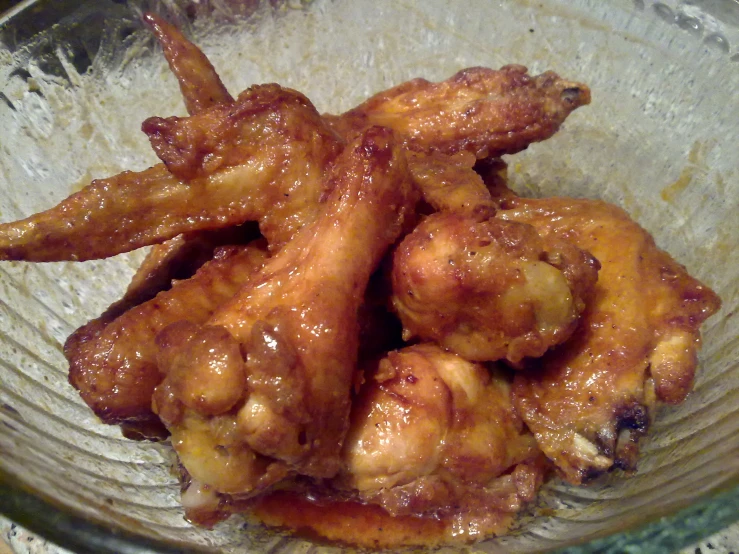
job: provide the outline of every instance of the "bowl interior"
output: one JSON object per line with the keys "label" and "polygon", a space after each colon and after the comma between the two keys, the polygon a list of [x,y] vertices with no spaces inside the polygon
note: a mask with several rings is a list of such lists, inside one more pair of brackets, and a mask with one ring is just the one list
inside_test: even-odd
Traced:
{"label": "bowl interior", "polygon": [[[723,309],[705,324],[701,366],[694,391],[682,406],[660,409],[649,438],[643,441],[638,475],[626,480],[617,475],[586,489],[551,482],[517,534],[481,543],[472,549],[483,552],[544,550],[616,532],[683,506],[739,476],[739,345],[736,312],[739,301],[739,272],[732,253],[739,242],[739,228],[732,217],[739,206],[739,169],[735,150],[739,140],[739,5],[732,1],[671,2],[575,0],[427,2],[380,0],[370,3],[317,0],[310,2],[82,2],[56,26],[27,41],[14,32],[11,18],[0,33],[0,221],[15,220],[53,205],[94,178],[150,165],[156,160],[138,126],[148,116],[184,115],[177,86],[154,42],[138,21],[141,8],[155,9],[183,27],[206,52],[232,93],[259,82],[276,82],[303,91],[322,112],[342,112],[374,92],[417,76],[440,81],[464,67],[523,63],[534,73],[550,69],[592,87],[593,104],[574,113],[555,137],[508,159],[514,186],[521,194],[601,198],[624,207],[664,248],[723,298]],[[303,540],[280,538],[236,517],[208,532],[185,523],[167,445],[129,442],[113,427],[101,425],[66,382],[67,367],[60,348],[68,335],[119,297],[143,254],[137,252],[98,262],[45,264],[2,263],[0,269],[0,469],[71,511],[151,537],[228,551],[249,547],[291,553],[308,546]]]}

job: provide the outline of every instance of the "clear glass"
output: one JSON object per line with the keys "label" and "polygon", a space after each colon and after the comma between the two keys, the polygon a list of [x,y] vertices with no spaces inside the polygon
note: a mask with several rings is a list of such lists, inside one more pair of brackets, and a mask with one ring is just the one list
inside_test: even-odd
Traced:
{"label": "clear glass", "polygon": [[[575,113],[557,136],[509,159],[514,186],[531,194],[587,196],[609,200],[626,208],[672,255],[723,296],[723,309],[704,326],[704,346],[696,389],[681,407],[661,408],[643,451],[638,474],[628,480],[616,475],[590,488],[573,488],[553,481],[513,536],[489,540],[468,549],[475,552],[539,552],[608,537],[573,552],[673,552],[739,517],[739,434],[739,345],[736,312],[739,302],[739,270],[733,252],[739,244],[739,228],[733,217],[739,205],[739,117],[739,5],[733,0],[652,1],[602,0],[474,0],[451,4],[443,0],[313,1],[108,2],[26,2],[0,22],[0,220],[9,221],[49,207],[94,178],[149,165],[155,160],[138,126],[146,116],[184,114],[176,84],[154,42],[137,20],[142,9],[155,9],[184,28],[207,53],[232,92],[254,83],[275,81],[302,91],[323,111],[341,112],[378,90],[418,76],[437,81],[466,66],[523,63],[535,73],[549,68],[592,86],[594,104]],[[210,551],[331,552],[339,550],[277,535],[236,517],[212,531],[193,528],[184,521],[167,445],[128,442],[116,428],[101,425],[68,385],[61,345],[72,330],[97,314],[121,294],[142,253],[79,264],[0,263],[0,510],[27,526],[81,552],[146,552],[202,549]],[[640,531],[624,531],[690,505],[690,510]],[[728,491],[702,505],[695,502],[720,490]]]}

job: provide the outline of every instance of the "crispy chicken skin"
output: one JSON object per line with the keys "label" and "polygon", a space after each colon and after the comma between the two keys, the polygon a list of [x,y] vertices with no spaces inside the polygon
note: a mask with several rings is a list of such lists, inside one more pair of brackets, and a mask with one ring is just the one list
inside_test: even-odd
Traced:
{"label": "crispy chicken skin", "polygon": [[314,187],[325,184],[320,177],[341,149],[340,141],[327,127],[308,100],[302,94],[274,85],[254,86],[242,93],[234,104],[215,106],[189,119],[149,120],[147,129],[162,145],[160,154],[174,166],[196,172],[198,176],[186,182],[176,177],[162,164],[141,172],[124,172],[111,178],[98,180],[53,208],[17,222],[0,225],[0,259],[39,261],[82,260],[105,257],[168,239],[181,233],[229,226],[257,219],[264,235],[275,247],[287,240],[307,221],[313,219],[326,189]]}
{"label": "crispy chicken skin", "polygon": [[498,70],[476,67],[464,69],[445,81],[435,83],[422,79],[415,79],[377,94],[355,108],[339,116],[325,116],[341,136],[349,137],[372,124],[390,127],[402,138],[409,149],[416,151],[433,151],[450,154],[466,150],[472,152],[478,158],[514,153],[525,149],[530,143],[544,140],[554,134],[572,110],[590,103],[590,91],[586,85],[564,80],[551,71],[537,76],[529,76],[525,67],[517,65],[507,65]]}
{"label": "crispy chicken skin", "polygon": [[[132,279],[123,297],[112,305],[99,317],[80,328],[66,340],[65,354],[70,364],[70,381],[81,393],[82,397],[105,423],[120,424],[125,435],[134,438],[161,438],[166,435],[166,430],[151,409],[151,396],[155,387],[163,378],[156,365],[154,340],[157,333],[170,324],[180,320],[186,311],[190,321],[201,324],[211,315],[218,303],[233,294],[249,274],[259,268],[266,256],[263,242],[255,243],[240,253],[238,248],[217,250],[221,246],[243,244],[260,237],[254,226],[245,225],[183,234],[152,247]],[[145,14],[143,19],[152,29],[162,46],[170,67],[178,79],[189,114],[201,112],[217,104],[233,102],[207,58],[175,28],[153,14]],[[171,290],[174,281],[189,280],[202,265],[213,259],[215,253],[217,259],[193,279]],[[193,303],[195,309],[187,311],[188,303]],[[131,309],[151,301],[146,307]],[[208,306],[205,299],[217,303]],[[153,301],[156,295],[169,290]]]}
{"label": "crispy chicken skin", "polygon": [[192,115],[217,104],[226,103],[232,103],[233,99],[226,89],[212,65],[208,59],[199,48],[186,39],[178,29],[153,13],[145,13],[142,20],[149,26],[162,48],[170,68],[177,79],[188,113]]}
{"label": "crispy chicken skin", "polygon": [[510,386],[501,373],[467,361],[433,344],[421,344],[391,352],[380,361],[377,371],[364,387],[353,406],[350,429],[343,450],[344,467],[337,483],[349,490],[357,490],[362,501],[378,503],[392,515],[415,515],[450,512],[461,504],[473,512],[484,507],[516,512],[522,505],[514,486],[511,495],[499,493],[505,489],[497,479],[520,463],[536,458],[539,453],[535,440],[513,409],[510,399]]}
{"label": "crispy chicken skin", "polygon": [[244,245],[261,237],[256,224],[248,223],[244,225],[180,235],[151,248],[132,278],[123,297],[109,306],[99,319],[109,322],[128,310],[153,298],[159,293],[170,289],[175,281],[180,281],[192,277],[198,269],[213,258],[217,249],[226,246]]}
{"label": "crispy chicken skin", "polygon": [[106,423],[123,423],[146,430],[156,429],[158,420],[151,410],[152,393],[163,377],[157,368],[155,336],[167,326],[182,320],[198,323],[204,323],[221,304],[230,299],[266,260],[266,246],[262,240],[246,246],[225,247],[217,251],[213,260],[203,265],[191,278],[177,282],[171,289],[161,292],[154,298],[129,309],[113,319],[105,315],[78,329],[65,343],[64,352],[70,363],[69,380],[96,414]]}
{"label": "crispy chicken skin", "polygon": [[393,305],[403,324],[405,340],[417,337],[435,342],[471,361],[492,361],[504,359],[517,364],[525,357],[540,357],[547,349],[568,339],[574,330],[597,277],[598,263],[591,255],[566,242],[552,237],[543,239],[531,225],[497,219],[485,214],[467,214],[456,212],[440,212],[428,216],[399,246],[394,256],[392,269]]}
{"label": "crispy chicken skin", "polygon": [[409,179],[405,159],[388,130],[373,127],[346,148],[331,173],[332,191],[318,220],[304,228],[255,275],[235,297],[221,306],[204,327],[184,324],[165,330],[160,337],[160,366],[168,376],[154,393],[154,408],[172,433],[172,444],[197,487],[204,485],[225,494],[249,496],[292,472],[317,477],[331,477],[339,470],[341,445],[348,425],[351,386],[357,359],[358,322],[357,311],[372,272],[389,246],[397,239],[406,217],[413,211],[416,194]]}
{"label": "crispy chicken skin", "polygon": [[[198,47],[187,40],[177,28],[152,13],[145,13],[142,19],[152,31],[162,48],[170,68],[178,81],[188,113],[193,115],[221,103],[232,103],[233,99],[225,88],[211,63]],[[124,310],[148,300],[161,291],[169,288],[173,279],[180,278],[184,268],[193,267],[187,278],[207,259],[202,259],[207,251],[212,258],[212,245],[224,245],[229,241],[215,240],[206,232],[177,236],[151,248],[133,278],[123,299],[115,304],[112,309]]]}
{"label": "crispy chicken skin", "polygon": [[424,203],[428,205],[428,212],[437,211],[471,212],[493,214],[496,208],[496,204],[482,178],[474,170],[476,159],[470,152],[463,151],[453,155],[440,154],[435,152],[430,154],[408,153],[408,163],[414,181],[421,193]]}
{"label": "crispy chicken skin", "polygon": [[533,437],[515,412],[510,400],[510,383],[498,368],[490,371],[479,364],[473,364],[432,344],[421,344],[391,352],[381,360],[353,403],[350,428],[343,450],[343,468],[333,485],[339,492],[314,490],[309,494],[310,502],[278,493],[274,502],[269,496],[258,504],[257,513],[268,521],[292,528],[308,528],[321,536],[335,540],[347,539],[341,531],[347,524],[352,526],[352,543],[367,547],[395,547],[406,544],[431,546],[440,543],[467,542],[486,535],[505,532],[512,522],[512,515],[534,498],[546,472],[546,465]]}
{"label": "crispy chicken skin", "polygon": [[542,450],[559,468],[566,480],[578,484],[613,468],[635,469],[638,440],[647,430],[655,400],[670,403],[680,403],[691,389],[700,341],[699,325],[719,308],[720,300],[710,289],[688,275],[684,268],[656,246],[652,238],[621,209],[601,201],[564,198],[528,199],[508,199],[507,209],[498,213],[501,219],[532,224],[543,237],[566,240],[592,253],[602,264],[593,297],[583,314],[578,332],[571,339],[516,376],[513,387],[514,405],[536,437]]}

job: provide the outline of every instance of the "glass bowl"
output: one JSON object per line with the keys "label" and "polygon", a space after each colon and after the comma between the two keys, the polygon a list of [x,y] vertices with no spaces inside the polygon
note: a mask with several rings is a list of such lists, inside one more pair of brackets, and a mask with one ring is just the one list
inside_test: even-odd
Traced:
{"label": "glass bowl", "polygon": [[[535,73],[548,69],[591,85],[594,103],[574,113],[555,137],[509,159],[513,188],[526,194],[601,198],[624,207],[691,273],[714,288],[723,299],[723,309],[706,323],[696,388],[683,405],[659,409],[635,476],[612,475],[590,487],[576,488],[552,481],[513,534],[464,548],[465,552],[534,552],[569,547],[575,552],[670,552],[739,519],[739,343],[738,337],[739,273],[733,253],[739,243],[739,227],[733,218],[739,205],[739,93],[739,4],[733,0],[610,0],[399,1],[138,1],[25,1],[0,20],[0,221],[12,221],[53,205],[94,178],[151,165],[155,159],[138,127],[148,115],[184,115],[177,86],[151,36],[140,24],[141,11],[155,10],[180,26],[206,51],[231,92],[255,83],[272,81],[301,90],[324,112],[342,112],[376,91],[418,76],[440,81],[463,67],[522,63]],[[0,511],[36,531],[79,552],[265,551],[286,553],[339,551],[334,547],[278,534],[236,517],[210,531],[194,528],[184,520],[168,445],[128,441],[116,428],[100,424],[68,384],[61,346],[68,335],[120,296],[143,254],[137,252],[104,261],[44,264],[0,263]]]}

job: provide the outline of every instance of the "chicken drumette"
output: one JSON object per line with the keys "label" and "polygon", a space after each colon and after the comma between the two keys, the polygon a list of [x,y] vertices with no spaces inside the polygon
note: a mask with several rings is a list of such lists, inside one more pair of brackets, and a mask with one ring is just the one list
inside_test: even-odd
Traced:
{"label": "chicken drumette", "polygon": [[510,385],[502,372],[471,363],[432,344],[420,344],[389,353],[355,401],[343,456],[345,465],[337,484],[357,494],[362,501],[380,505],[391,515],[437,516],[447,520],[451,535],[467,540],[476,534],[489,534],[498,522],[499,513],[517,513],[525,502],[533,498],[541,481],[540,452],[533,437],[525,428],[510,402]]}
{"label": "chicken drumette", "polygon": [[65,343],[64,352],[70,364],[69,377],[70,383],[79,390],[83,399],[105,423],[122,424],[128,435],[152,438],[161,437],[165,432],[151,408],[153,390],[164,379],[157,366],[155,336],[167,326],[182,320],[198,323],[204,323],[219,306],[231,298],[262,265],[267,257],[266,244],[261,240],[248,245],[217,248],[213,259],[204,264],[192,277],[177,282],[169,289],[161,292],[151,299],[117,314],[114,306],[107,313],[78,329]]}
{"label": "chicken drumette", "polygon": [[405,340],[415,337],[434,341],[469,360],[492,361],[504,359],[517,364],[525,357],[538,357],[551,347],[571,337],[597,278],[598,263],[592,256],[569,243],[552,237],[543,239],[532,226],[498,219],[484,213],[441,212],[429,216],[401,243],[394,256],[392,269],[393,305],[403,323]]}
{"label": "chicken drumette", "polygon": [[516,513],[535,496],[548,468],[535,440],[513,408],[510,398],[510,379],[503,370],[471,363],[432,344],[421,344],[390,352],[366,375],[367,380],[353,404],[350,427],[342,453],[343,469],[330,487],[309,487],[309,501],[294,493],[281,492],[263,499],[256,508],[260,517],[273,524],[296,529],[309,529],[332,540],[342,540],[347,526],[353,529],[352,541],[366,547],[395,547],[406,544],[430,546],[448,542],[468,542],[478,537],[508,530]]}

